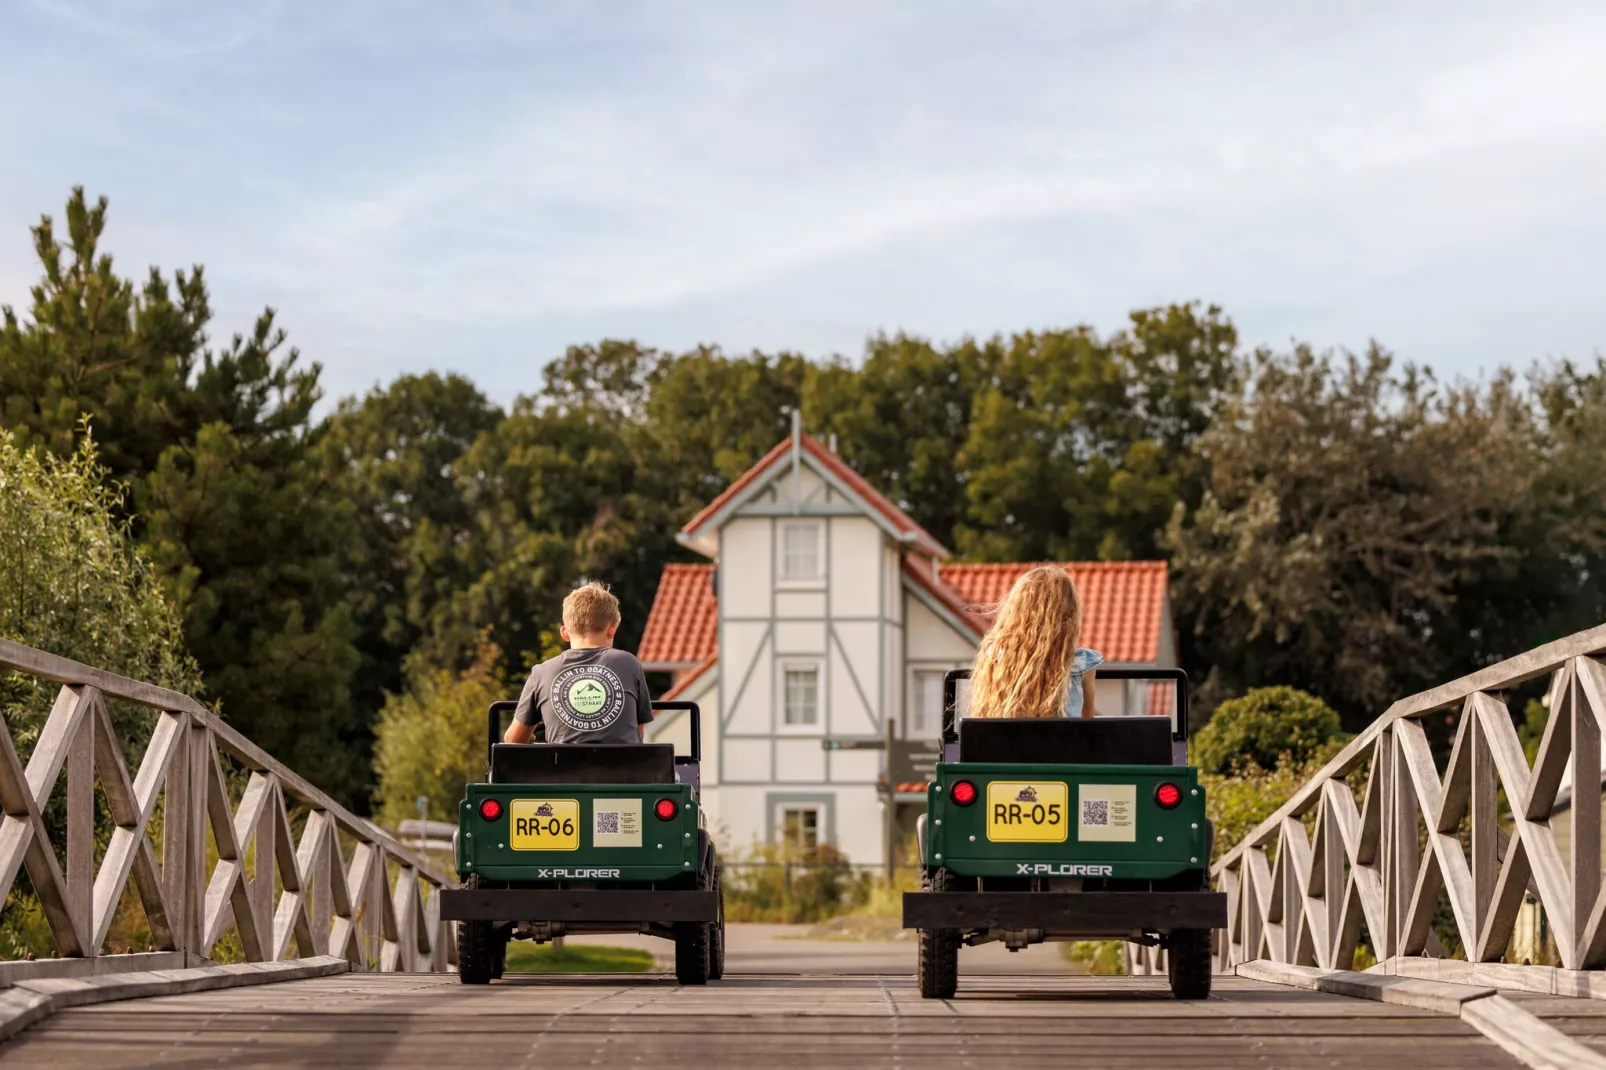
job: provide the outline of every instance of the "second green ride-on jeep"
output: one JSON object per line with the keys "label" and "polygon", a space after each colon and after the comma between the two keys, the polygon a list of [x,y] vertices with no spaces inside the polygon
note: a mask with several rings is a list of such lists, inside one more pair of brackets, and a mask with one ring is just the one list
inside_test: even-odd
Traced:
{"label": "second green ride-on jeep", "polygon": [[502,744],[502,716],[517,704],[506,701],[493,704],[488,711],[489,757],[486,783],[468,785],[460,807],[455,856],[462,888],[442,891],[442,919],[458,921],[458,973],[463,984],[484,984],[501,977],[510,939],[545,941],[580,933],[641,933],[673,940],[678,983],[695,986],[724,975],[724,918],[720,868],[700,807],[700,711],[694,702],[653,702],[654,712],[683,711],[690,722],[690,755],[676,756],[672,744]]}
{"label": "second green ride-on jeep", "polygon": [[1206,999],[1211,988],[1212,930],[1226,927],[1226,896],[1210,889],[1209,872],[1213,835],[1196,769],[1186,763],[1187,679],[1180,670],[1099,669],[1098,682],[1129,681],[1129,701],[1145,702],[1155,684],[1131,687],[1134,681],[1172,681],[1176,715],[1041,719],[956,719],[958,686],[970,670],[954,670],[945,679],[942,755],[928,790],[928,811],[917,825],[924,868],[922,891],[904,894],[903,925],[919,930],[918,977],[922,996],[950,999],[957,989],[959,947],[1000,940],[1012,951],[1043,941],[1122,939],[1165,949],[1172,993],[1180,999]]}

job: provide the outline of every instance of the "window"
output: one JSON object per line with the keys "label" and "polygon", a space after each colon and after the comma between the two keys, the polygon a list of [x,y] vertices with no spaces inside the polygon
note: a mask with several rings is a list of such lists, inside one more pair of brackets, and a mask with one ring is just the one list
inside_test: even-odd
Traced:
{"label": "window", "polygon": [[815,521],[794,522],[784,523],[781,527],[781,580],[804,581],[821,579],[821,525]]}
{"label": "window", "polygon": [[814,806],[801,807],[787,807],[782,810],[782,844],[789,852],[810,853],[818,849],[820,842],[819,834],[820,818],[819,808]]}
{"label": "window", "polygon": [[905,739],[923,739],[934,738],[940,729],[942,713],[942,702],[944,673],[937,671],[920,671],[915,673],[913,690],[906,728]]}
{"label": "window", "polygon": [[819,723],[819,671],[816,666],[788,667],[784,670],[783,721],[786,726],[813,726]]}

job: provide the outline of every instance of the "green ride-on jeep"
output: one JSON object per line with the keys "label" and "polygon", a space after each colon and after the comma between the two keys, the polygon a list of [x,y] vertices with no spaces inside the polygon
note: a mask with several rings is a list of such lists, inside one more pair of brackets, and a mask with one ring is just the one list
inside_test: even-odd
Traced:
{"label": "green ride-on jeep", "polygon": [[1044,941],[1123,939],[1165,949],[1171,990],[1178,999],[1206,999],[1211,988],[1212,930],[1227,926],[1226,895],[1210,890],[1209,869],[1213,835],[1195,768],[1187,764],[1187,677],[1179,670],[1099,668],[1098,685],[1127,681],[1128,703],[1146,704],[1159,691],[1175,688],[1174,715],[1046,719],[957,719],[959,683],[969,679],[969,670],[954,670],[945,677],[942,752],[917,831],[924,868],[922,891],[904,894],[903,924],[919,931],[918,978],[922,996],[950,999],[957,989],[959,947],[1001,940],[1012,951]]}
{"label": "green ride-on jeep", "polygon": [[699,706],[690,702],[653,702],[653,711],[684,711],[690,722],[690,755],[676,756],[672,744],[502,744],[502,717],[517,704],[506,700],[492,704],[488,713],[489,753],[487,783],[468,785],[460,807],[455,858],[462,888],[442,891],[442,918],[458,922],[458,972],[463,984],[485,984],[502,975],[507,945],[512,938],[541,942],[581,933],[642,933],[674,940],[677,981],[686,986],[721,978],[724,967],[724,919],[720,867],[699,805],[701,741]]}

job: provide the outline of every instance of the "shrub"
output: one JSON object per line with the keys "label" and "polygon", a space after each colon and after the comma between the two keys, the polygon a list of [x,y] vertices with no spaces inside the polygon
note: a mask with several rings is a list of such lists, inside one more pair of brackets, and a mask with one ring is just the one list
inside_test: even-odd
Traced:
{"label": "shrub", "polygon": [[811,851],[793,851],[771,844],[758,846],[723,864],[723,876],[727,921],[735,922],[812,923],[854,911],[870,901],[873,881],[868,873],[854,869],[836,849],[825,843]]}
{"label": "shrub", "polygon": [[1264,771],[1276,769],[1285,754],[1294,765],[1302,765],[1331,741],[1343,737],[1338,714],[1319,698],[1288,686],[1253,689],[1244,696],[1221,703],[1208,723],[1194,735],[1191,757],[1202,772],[1221,775],[1252,766]]}
{"label": "shrub", "polygon": [[379,782],[377,800],[380,815],[393,826],[402,820],[417,816],[416,799],[421,796],[429,799],[429,814],[433,820],[454,821],[467,783],[483,780],[486,764],[486,710],[492,702],[508,697],[507,689],[495,672],[502,656],[499,648],[482,635],[474,662],[463,673],[416,663],[409,666],[409,685],[405,694],[388,696],[376,727],[375,764]]}

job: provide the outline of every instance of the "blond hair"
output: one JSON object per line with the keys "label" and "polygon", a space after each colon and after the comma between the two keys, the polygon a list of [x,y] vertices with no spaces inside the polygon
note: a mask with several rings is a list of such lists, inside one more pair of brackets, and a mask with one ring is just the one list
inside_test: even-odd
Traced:
{"label": "blond hair", "polygon": [[618,600],[604,584],[593,581],[573,590],[564,600],[562,608],[562,621],[571,636],[593,636],[620,622],[621,618]]}
{"label": "blond hair", "polygon": [[1019,577],[997,609],[997,619],[978,647],[972,674],[970,717],[1047,718],[1061,716],[1066,708],[1067,688],[1082,624],[1082,603],[1073,579],[1063,567],[1049,565],[1034,568]]}

